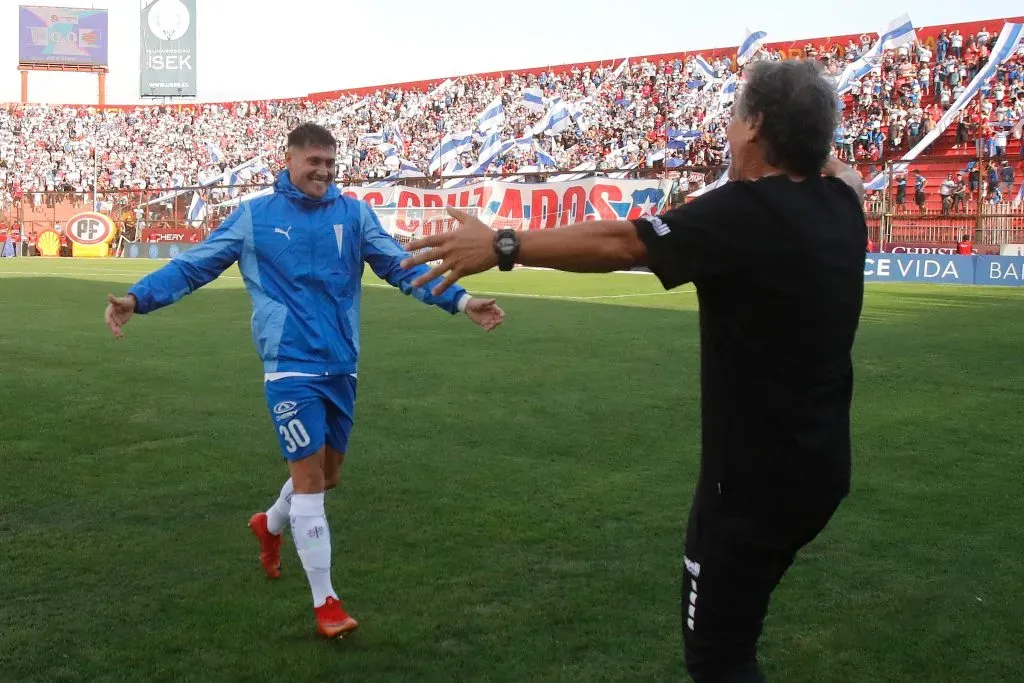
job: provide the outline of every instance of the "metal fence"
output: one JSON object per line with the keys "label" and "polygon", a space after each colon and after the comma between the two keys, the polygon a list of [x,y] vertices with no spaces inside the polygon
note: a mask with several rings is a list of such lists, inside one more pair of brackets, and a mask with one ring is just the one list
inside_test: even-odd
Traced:
{"label": "metal fence", "polygon": [[[878,244],[954,244],[963,238],[970,239],[976,246],[993,247],[1009,243],[1024,244],[1024,205],[1013,206],[1013,193],[1005,193],[1002,182],[990,183],[988,177],[989,168],[1002,169],[1002,160],[963,155],[919,158],[903,171],[905,182],[901,183],[897,163],[874,164],[865,170],[864,164],[858,165],[864,176],[869,179],[880,173],[887,174],[888,186],[884,191],[869,192],[865,205],[870,237]],[[915,173],[919,168],[926,179],[922,203],[918,205],[915,189]],[[963,192],[945,195],[941,185],[944,179],[963,182]],[[1019,189],[1022,178],[1016,177],[1011,190]]]}
{"label": "metal fence", "polygon": [[898,243],[917,244],[953,244],[964,238],[970,239],[975,245],[996,247],[1003,244],[1024,244],[1024,212],[1008,203],[981,205],[981,212],[953,214],[944,214],[939,211],[929,210],[919,213],[898,213],[888,212],[880,201],[866,203],[867,219],[870,237],[877,243],[885,244]]}

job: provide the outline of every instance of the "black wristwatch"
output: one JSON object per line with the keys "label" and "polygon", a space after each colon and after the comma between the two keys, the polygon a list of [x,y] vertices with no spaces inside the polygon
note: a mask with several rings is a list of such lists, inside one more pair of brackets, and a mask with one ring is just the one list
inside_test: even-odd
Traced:
{"label": "black wristwatch", "polygon": [[518,256],[520,248],[520,242],[517,231],[513,229],[506,228],[497,230],[494,239],[494,250],[497,256],[497,262],[500,271],[508,271],[512,270]]}

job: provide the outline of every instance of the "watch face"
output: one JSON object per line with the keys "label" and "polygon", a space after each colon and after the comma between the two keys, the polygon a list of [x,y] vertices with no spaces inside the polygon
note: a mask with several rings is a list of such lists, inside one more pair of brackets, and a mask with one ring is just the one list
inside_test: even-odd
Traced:
{"label": "watch face", "polygon": [[505,252],[509,252],[514,248],[515,242],[514,238],[510,237],[503,237],[498,239],[498,244],[500,249]]}

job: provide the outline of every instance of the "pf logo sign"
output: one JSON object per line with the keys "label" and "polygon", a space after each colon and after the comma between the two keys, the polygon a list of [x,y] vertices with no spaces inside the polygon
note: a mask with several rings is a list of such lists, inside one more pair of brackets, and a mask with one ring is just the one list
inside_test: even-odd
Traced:
{"label": "pf logo sign", "polygon": [[91,212],[74,215],[66,224],[66,231],[69,238],[78,245],[95,245],[108,242],[114,230],[114,225],[111,219],[103,214]]}

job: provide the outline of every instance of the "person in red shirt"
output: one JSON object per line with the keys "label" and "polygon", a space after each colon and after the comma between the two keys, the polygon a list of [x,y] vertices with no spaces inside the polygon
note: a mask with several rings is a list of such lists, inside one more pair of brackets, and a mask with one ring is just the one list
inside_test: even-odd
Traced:
{"label": "person in red shirt", "polygon": [[973,255],[973,245],[968,236],[964,234],[960,239],[957,245],[957,255]]}

